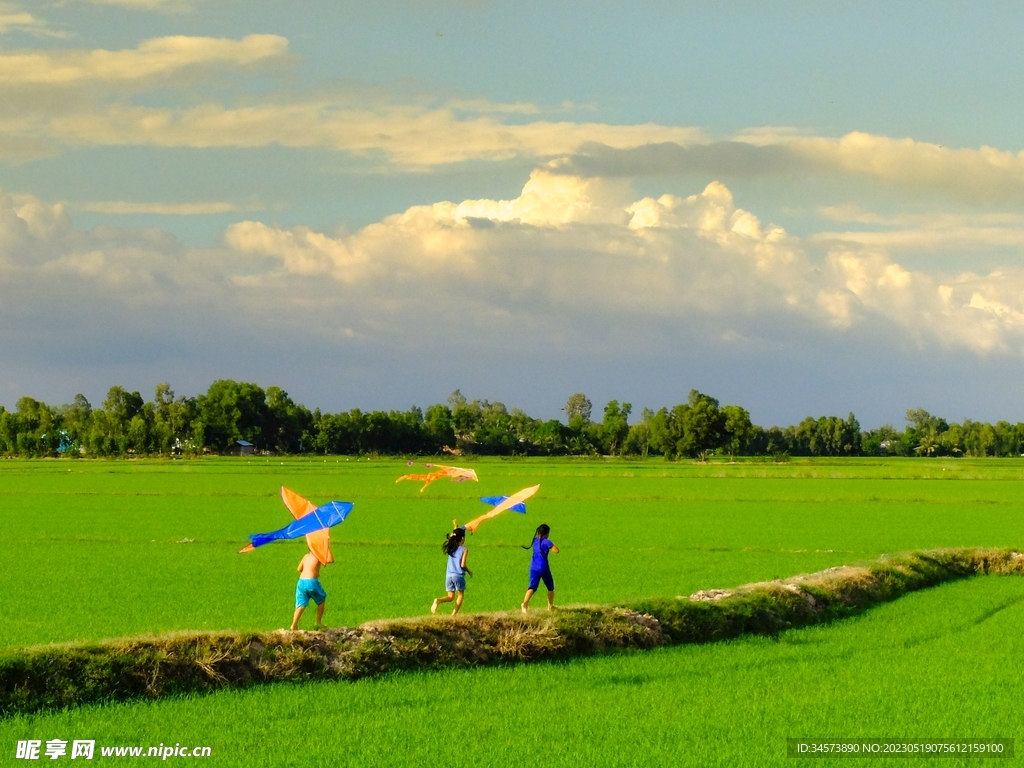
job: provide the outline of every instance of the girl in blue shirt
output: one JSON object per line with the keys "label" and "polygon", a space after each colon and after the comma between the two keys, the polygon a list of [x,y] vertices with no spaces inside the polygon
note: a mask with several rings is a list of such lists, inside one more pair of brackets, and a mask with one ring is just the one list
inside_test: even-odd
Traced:
{"label": "girl in blue shirt", "polygon": [[527,613],[529,602],[537,589],[542,579],[547,589],[548,611],[554,610],[554,581],[549,567],[548,558],[550,552],[558,553],[559,549],[549,539],[550,527],[546,524],[541,524],[536,530],[534,539],[531,546],[522,548],[533,550],[530,571],[530,583],[521,606],[522,613]]}
{"label": "girl in blue shirt", "polygon": [[431,606],[431,614],[436,613],[439,604],[455,600],[455,605],[452,612],[453,617],[458,613],[463,603],[466,584],[465,575],[472,576],[472,572],[466,567],[467,549],[464,545],[465,537],[465,527],[457,527],[447,536],[442,548],[447,556],[446,585],[446,596],[434,599]]}

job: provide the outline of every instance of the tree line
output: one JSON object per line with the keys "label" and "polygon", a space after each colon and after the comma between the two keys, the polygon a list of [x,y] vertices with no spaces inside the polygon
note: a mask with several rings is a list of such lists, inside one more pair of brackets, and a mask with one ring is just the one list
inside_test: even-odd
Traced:
{"label": "tree line", "polygon": [[606,404],[600,421],[593,418],[592,402],[582,393],[574,393],[565,404],[565,420],[541,420],[498,402],[467,398],[457,389],[445,403],[401,411],[350,411],[330,414],[295,403],[283,389],[224,379],[213,382],[206,393],[193,397],[176,396],[168,383],[159,384],[151,401],[120,386],[112,386],[100,407],[95,407],[80,393],[72,403],[53,407],[30,397],[20,398],[12,412],[0,405],[0,455],[34,457],[106,457],[195,455],[232,452],[244,440],[258,454],[391,455],[425,455],[452,454],[547,456],[570,455],[659,455],[669,458],[705,458],[712,455],[789,457],[794,456],[1019,456],[1024,448],[1024,423],[949,422],[922,409],[909,409],[904,430],[888,425],[864,432],[854,415],[809,417],[794,426],[765,428],[752,424],[748,411],[737,405],[722,405],[713,397],[691,389],[686,402],[654,411],[645,407],[631,424],[632,404],[613,400]]}

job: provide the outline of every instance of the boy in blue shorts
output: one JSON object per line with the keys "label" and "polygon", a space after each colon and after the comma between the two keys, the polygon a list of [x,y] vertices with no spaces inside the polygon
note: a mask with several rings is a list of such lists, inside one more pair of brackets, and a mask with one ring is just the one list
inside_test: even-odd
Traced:
{"label": "boy in blue shorts", "polygon": [[297,630],[299,621],[301,616],[311,600],[316,603],[317,607],[315,628],[319,630],[323,629],[322,619],[325,608],[326,594],[319,580],[320,562],[312,552],[307,552],[300,562],[297,569],[300,574],[296,587],[296,606],[291,627],[292,631]]}

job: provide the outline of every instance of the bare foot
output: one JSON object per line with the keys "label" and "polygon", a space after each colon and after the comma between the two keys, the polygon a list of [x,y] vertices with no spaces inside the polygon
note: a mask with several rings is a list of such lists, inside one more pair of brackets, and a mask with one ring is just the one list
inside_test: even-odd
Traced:
{"label": "bare foot", "polygon": [[438,600],[434,599],[431,606],[430,610],[431,614],[436,614],[437,609],[438,605]]}
{"label": "bare foot", "polygon": [[547,608],[548,611],[552,611],[556,610],[554,605],[549,605]]}
{"label": "bare foot", "polygon": [[523,614],[527,614],[528,611],[526,603],[522,603],[524,604],[521,604],[521,610]]}

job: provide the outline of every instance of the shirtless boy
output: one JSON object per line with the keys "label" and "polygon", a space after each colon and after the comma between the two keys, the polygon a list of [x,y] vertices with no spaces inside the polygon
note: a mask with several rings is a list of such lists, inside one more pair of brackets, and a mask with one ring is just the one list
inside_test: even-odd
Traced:
{"label": "shirtless boy", "polygon": [[312,599],[317,605],[315,629],[322,629],[322,619],[325,607],[326,594],[319,580],[320,562],[312,552],[307,552],[300,562],[297,569],[300,574],[296,588],[296,606],[291,627],[293,631],[298,629],[298,624],[301,616]]}

